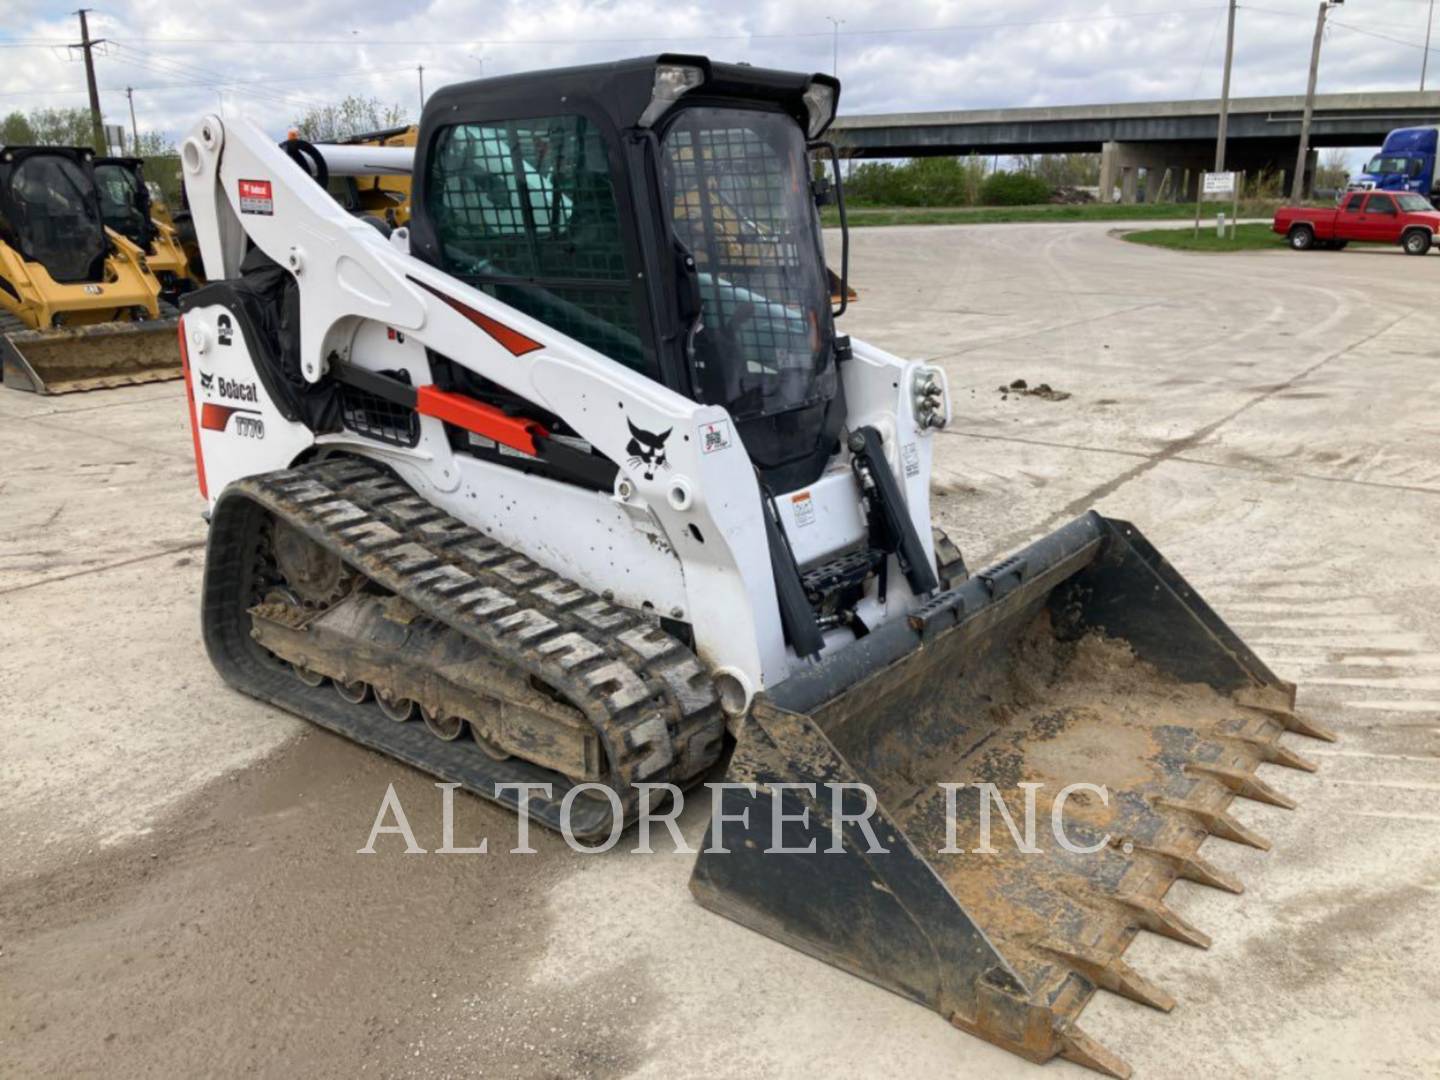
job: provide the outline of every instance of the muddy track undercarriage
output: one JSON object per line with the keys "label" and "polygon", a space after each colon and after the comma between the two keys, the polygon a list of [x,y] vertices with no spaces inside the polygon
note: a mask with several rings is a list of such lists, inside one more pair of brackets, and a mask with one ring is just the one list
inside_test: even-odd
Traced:
{"label": "muddy track undercarriage", "polygon": [[[529,813],[549,827],[560,828],[563,797],[579,782],[601,783],[615,791],[626,822],[640,806],[638,783],[692,784],[720,756],[725,724],[711,680],[689,648],[651,619],[611,604],[429,505],[382,466],[361,459],[338,458],[243,480],[225,491],[212,514],[203,617],[207,649],[223,676],[238,688],[490,799],[517,807],[524,796],[496,785],[549,782],[552,794],[531,793]],[[570,828],[581,837],[608,834],[613,820],[612,804],[602,793],[572,800]]]}

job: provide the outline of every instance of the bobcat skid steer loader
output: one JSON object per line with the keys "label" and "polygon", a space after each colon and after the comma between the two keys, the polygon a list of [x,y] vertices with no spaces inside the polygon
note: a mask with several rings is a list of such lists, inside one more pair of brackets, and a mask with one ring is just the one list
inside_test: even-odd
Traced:
{"label": "bobcat skid steer loader", "polygon": [[176,378],[182,375],[175,341],[176,321],[159,299],[161,285],[147,264],[145,252],[130,240],[104,226],[90,149],[7,146],[0,150],[0,357],[4,386],[43,393],[57,393]]}
{"label": "bobcat skid steer loader", "polygon": [[[1081,1032],[1076,1017],[1099,988],[1168,1010],[1173,1000],[1121,958],[1142,929],[1203,946],[1209,941],[1164,902],[1177,877],[1236,892],[1240,885],[1197,853],[1207,836],[1266,846],[1228,811],[1234,797],[1287,802],[1255,774],[1262,763],[1309,768],[1281,739],[1286,732],[1328,737],[1293,712],[1294,687],[1276,678],[1132,525],[1089,513],[974,576],[930,522],[929,485],[936,433],[950,419],[945,373],[837,333],[823,254],[811,162],[839,98],[835,79],[671,55],[452,85],[427,101],[414,150],[409,228],[386,232],[349,214],[273,141],[243,121],[206,116],[182,145],[183,171],[207,270],[225,278],[185,297],[182,333],[200,486],[212,509],[201,617],[212,662],[234,687],[580,837],[607,837],[633,820],[660,783],[682,791],[729,755],[722,809],[692,874],[702,905],[934,1009],[954,1024],[1037,1062],[1058,1055],[1122,1077],[1127,1065]],[[1043,828],[1021,849],[980,854],[991,806],[976,784],[1009,801],[1033,796]],[[305,149],[341,163],[353,147]]]}

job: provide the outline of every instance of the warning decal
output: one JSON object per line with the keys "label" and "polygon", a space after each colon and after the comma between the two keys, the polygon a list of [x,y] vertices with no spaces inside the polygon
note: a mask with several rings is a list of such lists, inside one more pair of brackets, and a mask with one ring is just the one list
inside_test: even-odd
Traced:
{"label": "warning decal", "polygon": [[815,520],[815,511],[813,501],[810,493],[806,491],[791,496],[792,508],[797,527],[804,527],[813,524]]}
{"label": "warning decal", "polygon": [[902,457],[905,476],[911,478],[918,476],[920,472],[920,460],[917,446],[913,442],[902,446]]}
{"label": "warning decal", "polygon": [[267,180],[252,180],[240,179],[238,183],[240,210],[242,214],[274,215],[274,205],[271,182]]}
{"label": "warning decal", "polygon": [[698,430],[703,454],[708,454],[729,448],[732,442],[730,425],[728,419],[716,422],[701,424]]}

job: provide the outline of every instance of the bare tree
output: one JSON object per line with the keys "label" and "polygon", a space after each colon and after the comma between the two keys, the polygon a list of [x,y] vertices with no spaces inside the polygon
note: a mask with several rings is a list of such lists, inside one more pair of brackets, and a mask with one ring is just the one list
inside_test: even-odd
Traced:
{"label": "bare tree", "polygon": [[294,126],[302,138],[314,142],[331,142],[365,132],[393,128],[408,123],[408,112],[398,104],[385,105],[377,99],[350,95],[338,103],[312,108],[294,121]]}
{"label": "bare tree", "polygon": [[1348,156],[1344,148],[1328,148],[1321,156],[1314,180],[1314,187],[1329,189],[1343,189],[1349,178],[1349,169]]}

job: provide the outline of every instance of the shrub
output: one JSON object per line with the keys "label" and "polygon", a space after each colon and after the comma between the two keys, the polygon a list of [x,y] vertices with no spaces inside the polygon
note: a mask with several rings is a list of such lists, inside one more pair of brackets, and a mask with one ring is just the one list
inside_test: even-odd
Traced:
{"label": "shrub", "polygon": [[980,188],[980,200],[983,205],[1000,206],[1030,205],[1048,203],[1051,193],[1051,187],[1047,182],[1037,177],[1023,173],[997,172],[986,178]]}
{"label": "shrub", "polygon": [[844,181],[847,202],[859,206],[939,207],[973,205],[976,201],[984,166],[983,161],[977,158],[934,157],[917,159],[900,164],[884,162],[858,164]]}

